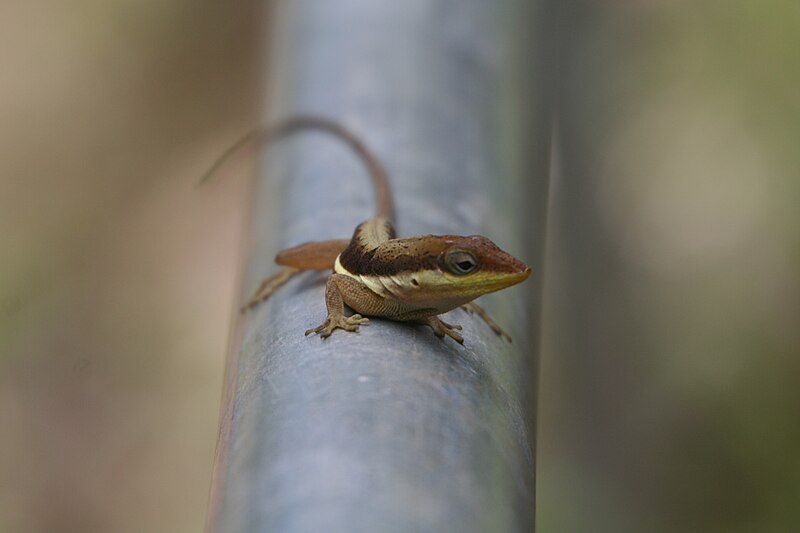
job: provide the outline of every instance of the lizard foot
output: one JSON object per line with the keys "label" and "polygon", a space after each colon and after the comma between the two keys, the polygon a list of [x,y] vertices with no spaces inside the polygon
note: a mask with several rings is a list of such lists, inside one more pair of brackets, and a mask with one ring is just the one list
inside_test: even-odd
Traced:
{"label": "lizard foot", "polygon": [[455,331],[457,330],[461,330],[463,326],[456,324],[450,324],[435,316],[424,319],[422,323],[430,327],[438,338],[442,338],[446,335],[448,336],[463,346],[464,341],[463,337]]}
{"label": "lizard foot", "polygon": [[358,314],[355,314],[348,317],[341,315],[334,317],[329,316],[320,326],[310,329],[305,332],[306,336],[313,334],[319,334],[322,339],[329,337],[335,329],[341,329],[346,331],[355,332],[359,331],[359,326],[368,323],[369,319],[365,318]]}

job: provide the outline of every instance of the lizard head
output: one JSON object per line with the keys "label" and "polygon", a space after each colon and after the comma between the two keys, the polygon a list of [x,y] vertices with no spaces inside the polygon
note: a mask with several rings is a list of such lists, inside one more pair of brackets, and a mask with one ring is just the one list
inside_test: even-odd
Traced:
{"label": "lizard head", "polygon": [[529,277],[531,270],[526,264],[504,251],[485,236],[468,236],[464,237],[446,238],[444,248],[438,257],[439,267],[447,283],[455,285],[468,292],[480,295],[499,290],[520,283]]}
{"label": "lizard head", "polygon": [[485,236],[426,236],[416,240],[414,248],[419,257],[426,257],[425,268],[413,272],[408,281],[414,288],[409,295],[411,300],[424,300],[437,303],[436,308],[455,307],[485,294],[500,290],[524,281],[531,275],[531,269],[526,264],[504,251]]}

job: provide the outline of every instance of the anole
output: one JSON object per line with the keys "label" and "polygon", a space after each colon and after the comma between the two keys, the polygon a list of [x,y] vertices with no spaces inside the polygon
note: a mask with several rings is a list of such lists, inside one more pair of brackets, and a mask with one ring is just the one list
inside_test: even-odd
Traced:
{"label": "anole", "polygon": [[[473,299],[522,282],[531,274],[531,269],[524,263],[502,250],[484,236],[432,235],[397,238],[394,227],[394,207],[386,171],[380,162],[360,139],[336,122],[319,117],[298,116],[281,123],[271,130],[256,130],[241,139],[222,154],[200,182],[212,175],[226,159],[240,148],[253,141],[268,142],[302,130],[320,130],[333,134],[347,143],[366,165],[373,183],[377,207],[375,215],[357,226],[351,239],[343,239],[309,242],[279,252],[274,260],[282,269],[265,280],[242,310],[246,311],[266,299],[295,275],[307,270],[332,271],[326,282],[325,299],[328,316],[322,324],[305,332],[327,338],[337,329],[354,332],[369,321],[367,316],[428,325],[439,339],[447,335],[462,345],[461,326],[445,322],[438,316],[459,307],[481,317],[496,334],[512,340]],[[345,304],[356,313],[345,316]]]}

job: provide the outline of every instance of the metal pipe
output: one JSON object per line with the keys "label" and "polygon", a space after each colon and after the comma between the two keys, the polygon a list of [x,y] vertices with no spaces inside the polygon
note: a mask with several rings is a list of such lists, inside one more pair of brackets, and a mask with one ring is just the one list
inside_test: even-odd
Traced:
{"label": "metal pipe", "polygon": [[[210,531],[463,531],[528,531],[533,529],[534,477],[532,442],[535,406],[529,377],[535,362],[537,275],[525,284],[485,298],[480,302],[514,335],[513,345],[495,336],[483,323],[457,309],[447,319],[464,325],[465,347],[435,338],[427,328],[375,319],[356,334],[337,332],[326,341],[302,333],[324,320],[324,274],[301,276],[240,320],[237,347],[230,353],[208,522]],[[273,120],[299,113],[333,117],[360,135],[387,166],[396,196],[399,234],[485,234],[519,258],[541,258],[547,168],[529,168],[531,151],[538,152],[550,136],[533,117],[531,3],[526,0],[297,0],[277,2],[273,22],[270,85],[266,105]],[[308,132],[266,150],[254,196],[253,229],[244,292],[249,294],[275,267],[271,261],[278,249],[306,241],[347,237],[373,210],[369,181],[359,161],[336,139]]]}

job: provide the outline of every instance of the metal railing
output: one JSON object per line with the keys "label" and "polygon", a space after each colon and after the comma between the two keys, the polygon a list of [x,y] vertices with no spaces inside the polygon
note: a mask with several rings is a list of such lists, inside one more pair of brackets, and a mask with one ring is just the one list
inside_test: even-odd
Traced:
{"label": "metal railing", "polygon": [[[335,118],[362,137],[387,166],[395,193],[399,234],[483,234],[534,266],[534,276],[524,284],[480,300],[515,339],[512,345],[494,335],[485,324],[457,309],[447,319],[464,325],[465,346],[434,337],[428,328],[375,319],[356,334],[335,332],[329,340],[302,335],[325,318],[324,275],[305,273],[240,320],[237,345],[230,355],[208,523],[210,531],[438,531],[522,531],[533,530],[535,383],[539,273],[548,175],[545,158],[530,155],[544,153],[549,137],[545,121],[534,120],[538,100],[533,81],[532,8],[528,0],[297,0],[278,2],[274,12],[267,107],[273,120],[299,113]],[[340,141],[324,134],[303,133],[265,151],[254,196],[253,227],[244,293],[249,294],[262,278],[275,271],[272,259],[278,249],[306,241],[350,237],[355,225],[372,214],[372,195],[363,166]]]}

